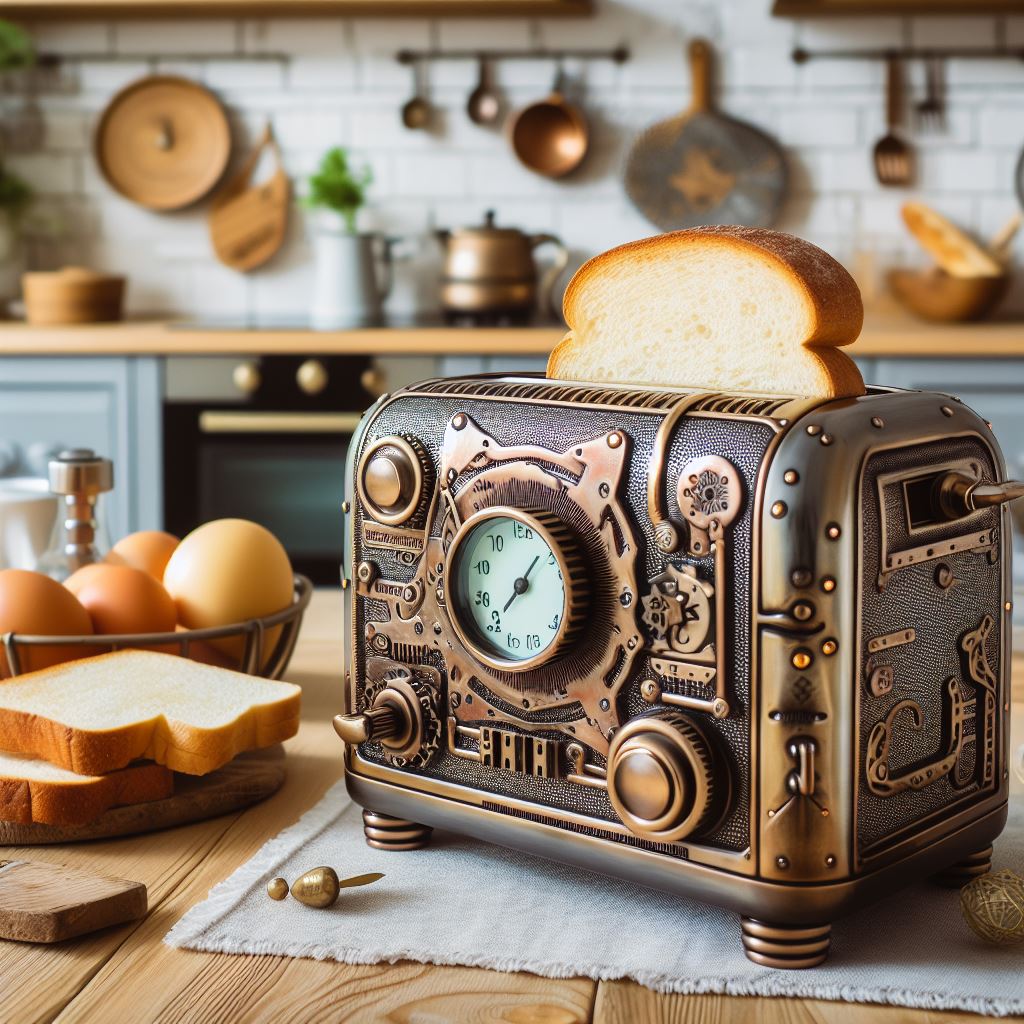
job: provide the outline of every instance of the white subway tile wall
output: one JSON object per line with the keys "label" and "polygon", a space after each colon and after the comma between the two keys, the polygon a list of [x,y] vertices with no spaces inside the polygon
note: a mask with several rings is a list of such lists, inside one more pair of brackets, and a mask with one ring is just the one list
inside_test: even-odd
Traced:
{"label": "white subway tile wall", "polygon": [[[157,214],[137,208],[111,191],[95,166],[91,140],[100,111],[116,89],[152,71],[186,74],[216,90],[230,112],[237,164],[270,120],[300,196],[324,149],[340,143],[376,177],[362,225],[402,238],[389,310],[401,315],[434,309],[441,256],[434,229],[480,222],[486,209],[495,209],[499,222],[560,234],[579,263],[594,252],[655,231],[631,206],[621,188],[622,160],[635,133],[687,106],[690,87],[683,51],[688,37],[707,34],[719,51],[718,100],[723,109],[776,135],[789,154],[792,188],[779,227],[808,237],[841,258],[874,294],[885,266],[923,260],[901,223],[898,207],[910,196],[922,198],[972,230],[991,235],[1017,210],[1013,177],[1024,138],[1024,66],[1015,61],[951,61],[946,69],[947,126],[925,135],[914,125],[912,106],[923,97],[923,67],[908,67],[908,136],[917,148],[920,176],[915,190],[884,190],[874,179],[870,149],[884,129],[883,69],[877,62],[792,63],[792,47],[982,46],[1024,43],[1024,18],[872,18],[795,22],[770,18],[771,0],[596,0],[597,15],[587,19],[403,19],[341,18],[90,23],[46,22],[31,26],[40,51],[69,55],[59,70],[39,71],[28,84],[13,77],[0,100],[9,165],[30,180],[40,196],[28,256],[36,268],[82,263],[128,273],[131,313],[303,318],[311,290],[313,216],[296,206],[285,246],[269,266],[245,277],[216,264],[207,234],[204,203],[183,213]],[[404,130],[398,112],[413,90],[412,70],[393,59],[399,48],[604,47],[628,45],[633,59],[623,66],[566,61],[570,92],[582,101],[592,125],[592,150],[578,173],[560,183],[539,178],[517,164],[502,130],[476,127],[465,116],[465,101],[478,76],[475,60],[441,63],[429,68],[429,95],[437,113],[430,132]],[[494,67],[508,110],[545,96],[555,79],[551,61],[533,60]]]}

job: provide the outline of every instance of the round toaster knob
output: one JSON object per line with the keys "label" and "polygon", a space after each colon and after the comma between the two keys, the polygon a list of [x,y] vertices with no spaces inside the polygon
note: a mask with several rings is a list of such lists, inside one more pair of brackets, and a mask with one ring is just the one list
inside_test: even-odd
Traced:
{"label": "round toaster knob", "polygon": [[389,525],[402,524],[414,514],[432,481],[432,468],[427,454],[418,440],[412,437],[386,436],[370,445],[361,458],[357,481],[360,498],[374,519]]}
{"label": "round toaster knob", "polygon": [[300,389],[307,395],[317,395],[324,391],[329,381],[328,371],[320,360],[310,359],[303,362],[299,367],[296,373],[296,381]]}
{"label": "round toaster knob", "polygon": [[616,734],[609,751],[607,783],[610,801],[623,823],[637,835],[659,842],[675,842],[693,833],[707,821],[715,799],[715,772],[711,747],[697,725],[682,713],[670,711],[657,713],[632,720]]}
{"label": "round toaster knob", "polygon": [[244,394],[251,395],[257,391],[261,384],[261,374],[258,364],[253,361],[246,361],[236,365],[232,372],[232,380],[236,388]]}

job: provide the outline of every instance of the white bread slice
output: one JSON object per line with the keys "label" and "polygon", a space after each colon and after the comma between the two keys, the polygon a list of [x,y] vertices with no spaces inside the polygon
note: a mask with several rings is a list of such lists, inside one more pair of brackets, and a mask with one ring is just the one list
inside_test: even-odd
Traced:
{"label": "white bread slice", "polygon": [[112,807],[155,801],[170,797],[173,792],[173,773],[164,767],[154,764],[137,764],[100,776],[79,775],[36,758],[0,751],[0,821],[23,824],[36,823],[60,826],[73,826],[91,823]]}
{"label": "white bread slice", "polygon": [[258,678],[170,655],[140,650],[128,650],[73,662],[0,682],[0,748],[41,758],[79,774],[100,774],[121,768],[138,759],[150,759],[173,770],[196,775],[210,773],[243,751],[275,744],[297,733],[301,690],[297,685]]}
{"label": "white bread slice", "polygon": [[622,245],[590,260],[575,274],[566,291],[562,307],[570,331],[548,358],[547,376],[559,379],[829,398],[864,394],[864,383],[854,362],[837,348],[852,343],[860,333],[864,314],[860,293],[850,274],[823,250],[790,234],[722,225],[674,232]]}

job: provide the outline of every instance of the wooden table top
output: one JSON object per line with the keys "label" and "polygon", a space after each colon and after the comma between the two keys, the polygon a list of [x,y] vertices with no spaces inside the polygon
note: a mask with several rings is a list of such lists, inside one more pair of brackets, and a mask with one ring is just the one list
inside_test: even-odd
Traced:
{"label": "wooden table top", "polygon": [[[271,838],[312,806],[341,774],[340,744],[329,722],[338,709],[342,668],[340,591],[320,591],[311,603],[288,677],[303,687],[303,722],[298,735],[287,744],[289,772],[285,786],[272,798],[246,811],[160,833],[77,845],[3,850],[3,856],[61,863],[147,883],[150,911],[144,920],[51,947],[0,941],[0,1021],[21,1024],[38,1021],[169,1022],[271,1021],[387,1021],[395,1024],[504,1021],[519,1024],[573,1024],[592,1021],[604,1024],[777,1021],[792,1024],[947,1024],[981,1020],[973,1015],[809,1000],[655,994],[632,982],[596,982],[589,979],[556,980],[477,969],[404,963],[355,966],[293,958],[199,953],[168,948],[161,940],[171,926]],[[1015,691],[1024,686],[1024,660],[1015,662]]]}

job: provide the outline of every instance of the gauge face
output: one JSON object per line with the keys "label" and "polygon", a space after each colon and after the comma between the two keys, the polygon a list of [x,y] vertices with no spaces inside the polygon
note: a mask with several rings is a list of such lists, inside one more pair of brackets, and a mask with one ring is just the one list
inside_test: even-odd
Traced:
{"label": "gauge face", "polygon": [[566,563],[557,538],[537,519],[525,513],[508,514],[487,512],[466,523],[452,550],[449,578],[452,612],[462,639],[487,663],[513,669],[530,667],[553,656],[564,638],[567,602]]}

